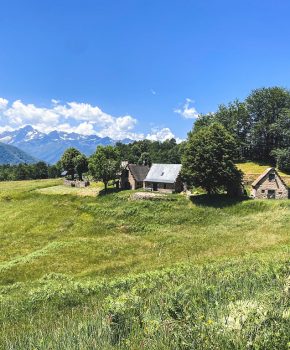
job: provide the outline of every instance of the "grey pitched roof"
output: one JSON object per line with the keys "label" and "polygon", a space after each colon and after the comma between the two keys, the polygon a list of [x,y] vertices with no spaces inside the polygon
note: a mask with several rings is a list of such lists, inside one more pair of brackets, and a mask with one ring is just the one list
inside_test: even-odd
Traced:
{"label": "grey pitched roof", "polygon": [[181,170],[181,164],[153,164],[146,177],[144,181],[151,182],[171,183],[175,183],[178,176]]}
{"label": "grey pitched roof", "polygon": [[260,181],[272,171],[274,171],[279,177],[283,184],[287,187],[287,186],[279,174],[276,170],[276,169],[272,167],[273,168],[269,168],[264,171],[252,184],[252,187],[254,187],[258,185]]}
{"label": "grey pitched roof", "polygon": [[141,165],[129,164],[128,167],[132,175],[136,181],[140,182],[144,181],[144,180],[147,175],[149,171],[149,167],[144,165]]}

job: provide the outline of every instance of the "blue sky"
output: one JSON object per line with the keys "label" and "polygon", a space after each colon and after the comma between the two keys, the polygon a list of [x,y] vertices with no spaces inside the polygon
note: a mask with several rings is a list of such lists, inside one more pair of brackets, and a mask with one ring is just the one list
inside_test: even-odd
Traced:
{"label": "blue sky", "polygon": [[289,24],[290,1],[265,1],[146,0],[100,1],[96,0],[2,1],[0,15],[1,48],[0,55],[0,128],[15,128],[29,123],[44,131],[56,129],[87,133],[96,132],[102,136],[110,136],[114,138],[131,137],[144,137],[163,139],[170,134],[183,139],[191,128],[197,114],[215,111],[219,104],[228,102],[236,98],[242,99],[254,88],[277,85],[289,87],[290,71],[290,28]]}

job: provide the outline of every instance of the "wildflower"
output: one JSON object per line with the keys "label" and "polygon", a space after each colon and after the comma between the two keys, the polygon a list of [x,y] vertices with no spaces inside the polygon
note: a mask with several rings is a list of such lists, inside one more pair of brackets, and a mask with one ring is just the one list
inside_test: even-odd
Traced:
{"label": "wildflower", "polygon": [[247,300],[241,300],[234,303],[232,301],[228,306],[229,312],[228,316],[223,318],[223,323],[225,327],[231,330],[240,330],[250,316],[254,313],[257,319],[264,319],[266,313],[262,306],[255,301]]}

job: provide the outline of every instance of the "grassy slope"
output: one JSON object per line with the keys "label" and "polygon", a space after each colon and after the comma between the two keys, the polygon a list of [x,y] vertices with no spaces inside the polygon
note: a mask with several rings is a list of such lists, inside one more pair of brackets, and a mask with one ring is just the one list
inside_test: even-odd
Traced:
{"label": "grassy slope", "polygon": [[[254,162],[245,162],[243,163],[238,163],[236,164],[238,168],[244,172],[246,174],[256,174],[258,175],[262,173],[272,165],[259,164]],[[285,173],[281,171],[279,171],[280,175],[282,176],[286,176],[286,177],[290,176],[290,175]]]}
{"label": "grassy slope", "polygon": [[[32,280],[51,272],[65,273],[80,277],[114,276],[131,272],[140,272],[184,261],[196,262],[270,249],[275,249],[277,245],[287,244],[289,240],[287,225],[290,225],[290,202],[260,202],[246,201],[232,204],[222,197],[208,203],[205,197],[200,197],[196,204],[179,195],[172,196],[173,201],[160,202],[144,201],[130,201],[130,192],[122,192],[97,198],[42,194],[31,190],[19,197],[18,191],[13,190],[9,200],[5,199],[1,202],[0,223],[1,240],[0,255],[0,279],[2,283]],[[267,220],[271,214],[271,226]]]}
{"label": "grassy slope", "polygon": [[[207,331],[203,329],[210,316],[214,324],[226,313],[231,301],[250,300],[252,304],[260,300],[270,313],[279,307],[272,301],[281,299],[280,323],[286,318],[281,316],[288,307],[283,300],[283,290],[288,272],[285,268],[289,255],[290,201],[254,201],[232,202],[222,197],[210,201],[201,195],[192,203],[180,195],[171,196],[172,201],[130,201],[130,190],[95,198],[58,194],[58,180],[0,183],[0,282],[1,320],[4,330],[0,336],[0,347],[36,349],[56,348],[56,339],[62,342],[61,349],[74,349],[94,347],[114,348],[118,345],[124,348],[142,348],[138,342],[148,338],[151,342],[146,348],[170,348],[167,342],[170,338],[173,348],[192,349],[181,345],[178,341],[193,342],[193,334],[200,339]],[[180,307],[188,317],[182,328],[178,329],[176,338],[172,339],[170,329],[165,329],[168,322],[178,328],[181,323],[168,311],[172,301],[162,303],[163,293],[169,300],[178,298],[182,299]],[[200,319],[200,329],[193,333],[189,331],[197,321],[192,320],[192,302],[195,298],[199,285],[203,300],[196,310],[204,315],[204,320]],[[218,341],[232,344],[232,348],[244,347],[253,331],[249,324],[248,333],[235,335],[235,341],[230,334]],[[135,307],[146,318],[152,319],[153,337],[142,328],[132,313]],[[161,267],[171,268],[170,276],[176,276],[176,281],[159,273],[147,276],[148,282],[143,286],[144,275],[139,278],[133,274],[157,270]],[[220,336],[220,329],[213,328],[209,338],[214,344]],[[118,321],[104,325],[100,319],[112,318],[116,312]],[[284,333],[278,339],[279,346],[284,345],[290,340]],[[208,294],[211,287],[220,292],[214,297]],[[137,304],[140,297],[147,301],[147,306]],[[123,278],[108,286],[108,277],[113,280]],[[174,266],[181,263],[185,264],[184,271]],[[226,279],[232,280],[231,286],[223,285]],[[80,320],[84,325],[84,331],[78,327]],[[133,333],[127,329],[133,326],[137,328]],[[86,329],[94,322],[91,333]],[[31,319],[31,328],[24,319]],[[155,309],[154,305],[161,303],[160,308]],[[154,326],[162,330],[155,333]],[[46,327],[41,321],[46,317]],[[27,332],[31,335],[27,344]],[[130,320],[130,326],[126,325],[126,320]],[[76,335],[79,341],[73,342]]]}

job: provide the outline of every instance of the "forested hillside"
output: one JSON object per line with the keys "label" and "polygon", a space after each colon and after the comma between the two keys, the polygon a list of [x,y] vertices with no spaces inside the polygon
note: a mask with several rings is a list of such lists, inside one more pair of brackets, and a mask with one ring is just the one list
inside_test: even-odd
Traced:
{"label": "forested hillside", "polygon": [[10,164],[29,163],[33,163],[37,162],[37,159],[31,156],[25,152],[14,146],[8,145],[1,143],[0,144],[0,164]]}
{"label": "forested hillside", "polygon": [[216,122],[222,124],[235,138],[237,145],[237,151],[236,158],[242,160],[252,160],[269,163],[273,163],[277,162],[280,170],[290,170],[290,91],[284,88],[278,87],[254,89],[244,101],[235,100],[227,105],[222,104],[215,113],[201,115],[196,121],[193,128],[193,133],[205,126]]}

